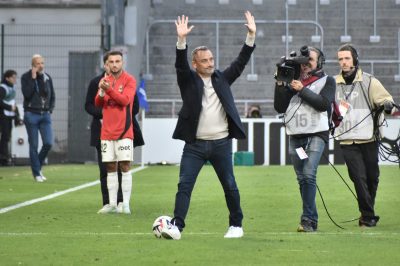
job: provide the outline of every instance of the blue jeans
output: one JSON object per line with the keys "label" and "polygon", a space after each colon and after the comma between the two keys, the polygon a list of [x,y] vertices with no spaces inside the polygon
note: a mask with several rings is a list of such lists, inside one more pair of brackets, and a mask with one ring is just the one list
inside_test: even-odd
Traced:
{"label": "blue jeans", "polygon": [[[308,219],[317,222],[318,220],[318,215],[315,202],[316,192],[316,179],[317,169],[323,152],[325,147],[325,143],[324,140],[316,136],[301,138],[297,138],[290,136],[289,139],[289,151],[296,174],[302,200],[302,204],[303,212],[301,216],[301,220]],[[302,147],[307,154],[308,158],[301,160],[294,149]]]}
{"label": "blue jeans", "polygon": [[180,177],[178,185],[178,191],[176,194],[174,217],[173,221],[177,227],[181,230],[185,227],[184,221],[186,217],[189,207],[191,195],[193,189],[198,175],[204,164],[209,161],[214,169],[224,190],[226,203],[229,211],[229,226],[242,226],[243,214],[240,205],[240,196],[233,172],[232,157],[232,143],[231,139],[224,138],[224,139],[206,141],[204,140],[196,140],[196,142],[191,144],[185,144],[181,160],[180,169]]}
{"label": "blue jeans", "polygon": [[[24,112],[24,121],[26,128],[28,136],[29,148],[30,159],[31,163],[31,167],[33,176],[39,176],[44,161],[47,155],[51,148],[53,141],[52,131],[51,126],[51,117],[50,113],[46,112],[42,114],[35,113],[29,112]],[[38,152],[38,137],[40,131],[40,133],[43,145],[39,153]]]}

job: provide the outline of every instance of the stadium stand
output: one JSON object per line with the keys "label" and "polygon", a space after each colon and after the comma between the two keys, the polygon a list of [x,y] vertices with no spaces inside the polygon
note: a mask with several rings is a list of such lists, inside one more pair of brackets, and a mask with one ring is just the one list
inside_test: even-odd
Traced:
{"label": "stadium stand", "polygon": [[[188,39],[189,50],[199,45],[208,45],[217,56],[216,31],[216,20],[220,20],[219,29],[219,55],[217,61],[220,68],[224,68],[237,54],[243,41],[245,29],[235,21],[243,21],[243,10],[250,10],[255,15],[256,20],[269,22],[258,24],[257,48],[254,57],[254,73],[252,73],[250,63],[233,88],[240,114],[245,115],[247,101],[250,106],[252,100],[263,100],[260,104],[264,116],[272,116],[276,115],[272,105],[275,64],[286,52],[286,44],[281,40],[286,33],[286,24],[281,22],[286,18],[285,1],[263,0],[261,4],[254,4],[250,1],[230,0],[228,5],[220,5],[217,0],[205,0],[199,1],[169,0],[167,1],[154,1],[151,13],[152,19],[149,29],[149,64],[147,73],[147,61],[143,62],[144,73],[151,74],[152,79],[147,81],[146,88],[148,97],[150,100],[162,99],[158,102],[151,102],[149,111],[146,115],[152,117],[169,117],[176,115],[180,108],[179,97],[174,67],[176,38],[173,21],[179,14],[188,14],[195,27]],[[369,39],[374,33],[374,1],[353,0],[347,2],[347,34],[352,37],[352,42],[358,49],[361,61],[360,65],[366,71],[374,74],[394,96],[397,101],[400,96],[400,85],[393,79],[399,72],[399,44],[398,35],[400,18],[398,15],[400,8],[393,0],[384,0],[376,1],[376,31],[381,38],[379,43],[371,43]],[[295,5],[288,5],[288,20],[315,21],[316,3],[318,10],[318,23],[323,27],[323,50],[327,58],[326,71],[334,76],[338,71],[336,60],[336,49],[341,45],[340,36],[344,34],[344,1],[334,0],[329,1],[329,5],[321,5],[318,0],[297,0]],[[311,36],[317,34],[315,25],[310,23],[290,23],[288,35],[292,36],[292,41],[288,45],[288,51],[297,50],[304,44],[321,47],[321,43],[311,43]],[[249,81],[247,74],[257,74],[257,81]],[[228,20],[234,20],[236,23],[224,23]],[[168,99],[179,99],[175,103]],[[157,22],[161,20],[168,22]]]}

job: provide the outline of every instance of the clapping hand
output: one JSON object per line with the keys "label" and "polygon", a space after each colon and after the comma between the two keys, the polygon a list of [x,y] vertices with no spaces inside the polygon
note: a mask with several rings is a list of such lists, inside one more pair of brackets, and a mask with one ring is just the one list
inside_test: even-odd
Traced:
{"label": "clapping hand", "polygon": [[106,91],[110,88],[110,84],[109,83],[106,79],[107,78],[103,78],[100,82],[99,86],[100,88],[101,89],[105,91]]}

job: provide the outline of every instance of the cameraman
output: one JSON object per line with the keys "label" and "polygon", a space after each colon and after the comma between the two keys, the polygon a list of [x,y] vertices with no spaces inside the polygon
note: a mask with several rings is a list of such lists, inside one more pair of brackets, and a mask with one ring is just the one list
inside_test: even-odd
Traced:
{"label": "cameraman", "polygon": [[313,232],[317,230],[318,220],[318,215],[315,202],[316,190],[316,178],[317,168],[322,154],[329,137],[329,120],[331,109],[331,105],[334,100],[336,87],[334,78],[325,74],[322,68],[325,60],[322,51],[314,47],[301,47],[301,55],[309,59],[300,64],[299,72],[299,80],[294,79],[289,82],[284,82],[279,80],[279,75],[275,86],[274,101],[274,108],[279,113],[284,113],[284,123],[286,128],[286,132],[289,136],[289,152],[296,174],[302,200],[302,213],[299,226],[297,232]]}
{"label": "cameraman", "polygon": [[383,110],[388,114],[395,112],[393,98],[378,80],[371,75],[362,71],[358,64],[358,54],[356,49],[350,44],[344,44],[338,50],[337,54],[338,60],[341,70],[340,74],[336,76],[336,81],[338,88],[336,99],[344,119],[337,129],[335,138],[340,141],[341,147],[350,178],[354,184],[357,195],[358,206],[361,213],[359,220],[359,226],[375,227],[380,217],[375,215],[374,208],[375,198],[378,186],[379,178],[378,153],[378,146],[379,134],[374,134],[379,127],[376,113]]}

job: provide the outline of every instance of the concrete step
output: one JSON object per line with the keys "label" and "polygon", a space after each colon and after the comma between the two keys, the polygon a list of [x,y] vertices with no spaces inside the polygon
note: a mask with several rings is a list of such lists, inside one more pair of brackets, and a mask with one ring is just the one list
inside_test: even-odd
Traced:
{"label": "concrete step", "polygon": [[[168,23],[154,25],[150,32],[150,71],[155,79],[148,81],[148,96],[156,98],[180,98],[179,91],[176,83],[175,58],[176,29],[172,20],[176,19],[177,15],[189,14],[191,20],[198,19],[227,19],[240,20],[244,22],[243,11],[247,9],[253,12],[257,20],[281,20],[285,18],[284,2],[265,0],[262,5],[253,5],[251,1],[231,0],[229,5],[219,5],[216,0],[206,0],[198,1],[193,5],[187,4],[182,0],[164,0],[162,4],[154,4],[152,11],[152,19],[170,19]],[[356,47],[362,60],[382,59],[387,60],[394,60],[398,59],[397,33],[400,22],[399,14],[400,6],[394,4],[394,0],[381,0],[377,2],[377,32],[381,37],[381,41],[375,44],[369,42],[369,36],[374,34],[373,25],[372,1],[358,0],[348,1],[348,34],[352,36],[352,42]],[[232,91],[236,99],[245,99],[252,98],[256,99],[273,98],[274,82],[273,75],[280,57],[286,53],[286,48],[281,39],[286,31],[285,24],[264,24],[257,24],[258,34],[256,41],[257,47],[254,54],[254,72],[259,75],[257,82],[251,82],[246,79],[247,74],[251,73],[250,65],[246,67],[242,75],[232,86]],[[334,62],[326,64],[325,69],[328,74],[335,75],[339,72],[339,66],[336,61],[337,50],[340,45],[340,36],[344,34],[344,1],[332,0],[329,6],[319,6],[319,23],[324,27],[324,52],[327,59]],[[219,24],[219,66],[222,70],[236,57],[244,41],[246,30],[242,23],[236,24]],[[194,21],[195,28],[188,38],[189,53],[195,47],[201,45],[208,45],[216,57],[216,36],[214,23],[205,24]],[[398,73],[398,64],[374,64],[374,74],[393,95],[400,95],[399,84],[394,82],[394,75]],[[298,49],[305,44],[312,45],[310,36],[315,34],[315,25],[291,24],[289,28],[289,34],[293,36],[293,42],[289,44],[289,51]],[[315,0],[299,0],[296,6],[289,6],[289,19],[308,20],[315,20]],[[171,104],[154,104],[152,112],[156,115],[162,116],[171,112]],[[276,115],[271,104],[262,105],[262,110],[269,115]],[[368,72],[372,71],[370,64],[361,63],[361,67]],[[238,104],[241,113],[245,114],[244,105]]]}

